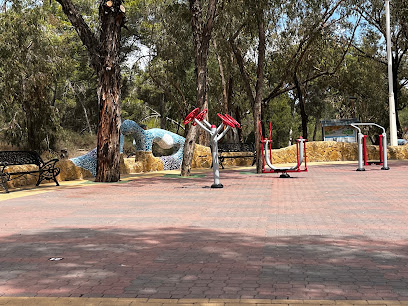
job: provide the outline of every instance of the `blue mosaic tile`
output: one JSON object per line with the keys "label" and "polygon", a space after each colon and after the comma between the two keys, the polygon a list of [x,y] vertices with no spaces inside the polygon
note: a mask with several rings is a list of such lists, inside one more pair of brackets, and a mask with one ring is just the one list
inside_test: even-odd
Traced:
{"label": "blue mosaic tile", "polygon": [[[133,144],[136,151],[151,152],[154,143],[163,149],[174,149],[175,151],[172,155],[159,157],[163,163],[164,170],[172,170],[180,168],[182,161],[185,138],[177,134],[162,129],[152,128],[154,129],[145,130],[142,128],[135,122],[131,120],[124,120],[121,125],[120,148],[120,152],[123,153],[124,135],[129,135],[133,137]],[[75,165],[88,170],[96,177],[97,157],[96,148],[84,155],[71,159]]]}
{"label": "blue mosaic tile", "polygon": [[84,155],[74,158],[70,159],[76,166],[81,167],[91,172],[93,176],[96,176],[97,160],[97,152],[96,148],[89,152]]}

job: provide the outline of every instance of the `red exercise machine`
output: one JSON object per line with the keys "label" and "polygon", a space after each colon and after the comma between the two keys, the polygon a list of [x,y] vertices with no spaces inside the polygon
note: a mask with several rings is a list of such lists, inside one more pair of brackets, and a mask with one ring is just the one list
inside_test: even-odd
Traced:
{"label": "red exercise machine", "polygon": [[[271,140],[272,128],[271,123],[269,123],[269,138],[263,138],[262,131],[261,122],[259,122],[259,130],[262,146],[262,160],[263,164],[262,171],[264,173],[283,173],[279,176],[282,178],[289,178],[290,176],[287,172],[307,172],[306,153],[306,142],[307,140],[300,137],[297,139],[296,146],[297,158],[297,162],[294,166],[290,167],[276,167],[272,165],[272,138]],[[269,166],[270,170],[265,170],[265,165]],[[304,165],[303,170],[301,167],[304,159]],[[269,148],[269,153],[267,152]]]}

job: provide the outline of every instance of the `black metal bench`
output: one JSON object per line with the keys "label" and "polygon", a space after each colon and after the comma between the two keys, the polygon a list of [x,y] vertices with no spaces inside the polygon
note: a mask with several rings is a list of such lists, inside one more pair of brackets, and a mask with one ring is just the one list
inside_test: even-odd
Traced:
{"label": "black metal bench", "polygon": [[[218,146],[218,157],[220,166],[224,169],[223,163],[225,159],[248,158],[252,158],[252,166],[255,165],[256,161],[256,153],[255,146],[253,143],[249,144],[243,143],[219,143]],[[225,155],[222,153],[233,153],[236,152],[245,152],[249,154],[245,155],[230,155],[232,154]]]}
{"label": "black metal bench", "polygon": [[[36,185],[37,186],[44,180],[54,180],[57,186],[60,186],[56,178],[60,172],[59,168],[55,167],[56,162],[58,162],[58,159],[53,159],[49,161],[45,162],[42,159],[39,154],[33,151],[0,151],[0,164],[1,170],[0,175],[0,179],[1,184],[6,192],[8,192],[7,182],[18,178],[24,175],[33,175],[38,173],[39,176]],[[21,165],[28,165],[30,164],[37,165],[39,170],[25,171],[20,171],[8,172],[4,171],[10,166]]]}

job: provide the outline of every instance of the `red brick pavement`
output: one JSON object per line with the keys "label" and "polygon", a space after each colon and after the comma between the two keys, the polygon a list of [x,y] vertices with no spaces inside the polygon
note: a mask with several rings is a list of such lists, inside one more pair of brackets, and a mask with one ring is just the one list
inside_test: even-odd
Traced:
{"label": "red brick pavement", "polygon": [[[277,175],[248,173],[253,170],[225,170],[220,173],[224,189],[207,189],[212,182],[212,172],[205,172],[206,177],[184,179],[164,176],[134,180],[126,183],[106,184],[91,184],[85,187],[56,188],[49,192],[0,202],[0,296],[157,298],[294,299],[408,300],[408,162],[390,161],[391,171],[381,171],[378,166],[371,166],[367,172],[355,172],[355,164],[311,165],[308,173],[293,173],[291,179],[279,179]],[[49,261],[53,257],[64,258],[59,261]]]}

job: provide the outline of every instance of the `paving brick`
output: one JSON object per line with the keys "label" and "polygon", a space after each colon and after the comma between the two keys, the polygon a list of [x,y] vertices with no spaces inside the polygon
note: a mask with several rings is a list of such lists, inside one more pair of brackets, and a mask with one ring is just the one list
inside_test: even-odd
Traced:
{"label": "paving brick", "polygon": [[[211,180],[211,172],[199,170],[206,176],[199,179],[168,178],[158,175],[148,177],[141,175],[125,184],[90,184],[85,187],[51,188],[40,194],[27,192],[24,196],[1,198],[2,212],[0,216],[0,270],[2,274],[0,285],[0,297],[54,296],[59,297],[140,297],[161,299],[170,297],[200,299],[215,299],[264,298],[272,302],[278,298],[284,299],[283,305],[295,299],[310,303],[330,304],[333,300],[359,304],[368,299],[381,304],[408,300],[407,224],[408,208],[405,204],[408,197],[407,161],[390,161],[391,171],[368,170],[364,173],[357,173],[353,164],[348,163],[311,165],[309,173],[295,173],[290,180],[279,179],[275,174],[247,175],[236,169],[225,169],[221,174],[225,188],[218,190],[204,188]],[[48,261],[52,257],[63,257],[61,261]]]}

